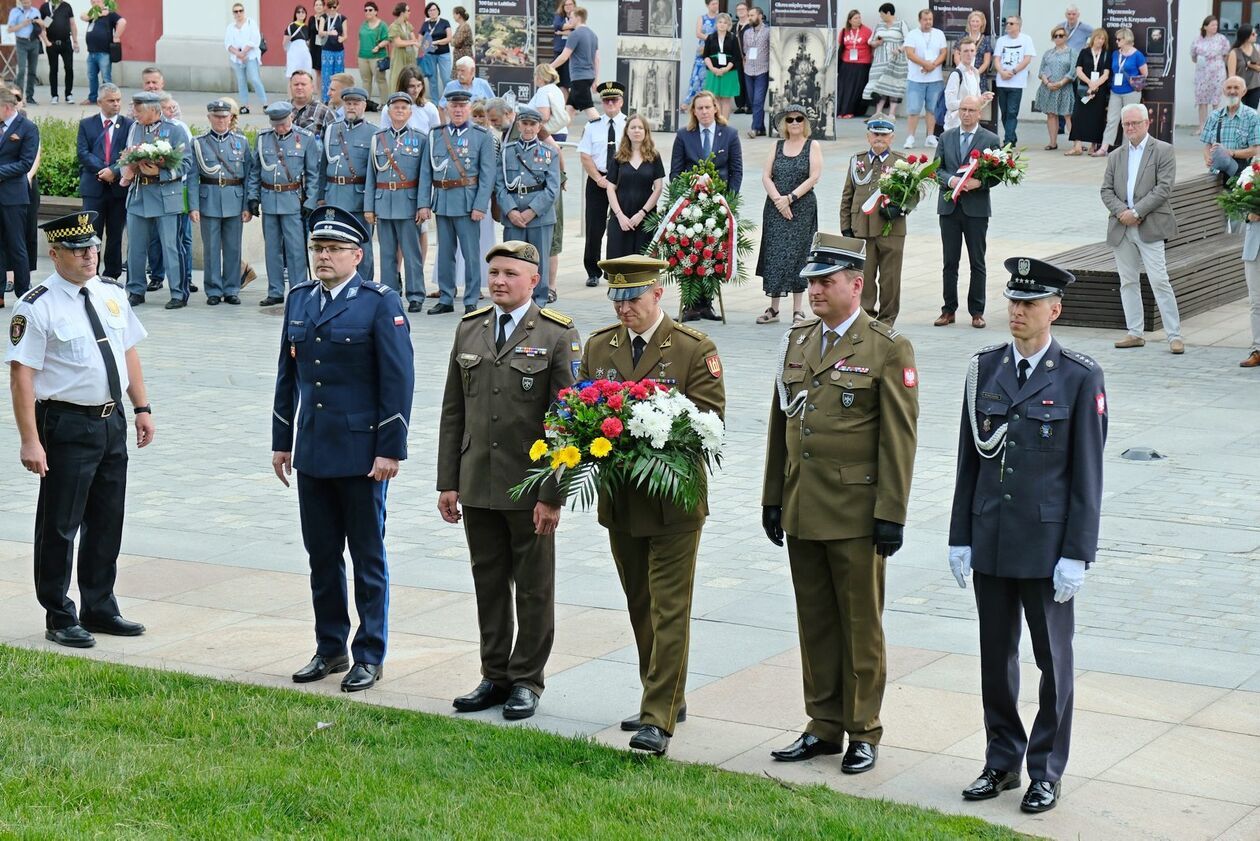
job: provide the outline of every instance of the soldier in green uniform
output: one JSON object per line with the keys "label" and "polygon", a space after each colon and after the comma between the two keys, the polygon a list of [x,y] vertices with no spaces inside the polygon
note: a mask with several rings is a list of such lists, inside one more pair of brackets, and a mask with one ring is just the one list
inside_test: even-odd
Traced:
{"label": "soldier in green uniform", "polygon": [[918,377],[911,343],[890,326],[874,320],[862,310],[864,242],[853,238],[818,232],[802,276],[809,279],[808,293],[815,316],[791,328],[781,345],[769,423],[763,495],[763,523],[768,539],[780,546],[786,534],[797,607],[806,710],[811,720],[802,735],[787,748],[771,752],[778,761],[798,761],[841,752],[846,732],[851,739],[840,770],[858,774],[873,768],[882,731],[879,715],[886,680],[885,647],[882,623],[886,558],[901,547],[916,446]]}
{"label": "soldier in green uniform", "polygon": [[[637,731],[629,746],[663,756],[677,721],[685,717],[685,684],[688,658],[690,611],[697,549],[708,510],[705,499],[690,513],[635,488],[623,488],[615,495],[600,493],[598,508],[599,522],[608,529],[610,544],[626,596],[637,647],[643,692],[639,716],[622,721],[622,729]],[[650,378],[664,386],[676,388],[701,409],[724,415],[725,397],[721,362],[712,340],[703,333],[673,321],[659,306],[663,290],[658,281],[659,272],[668,266],[664,261],[637,255],[600,261],[619,323],[593,333],[586,344],[578,379],[640,380]]]}
{"label": "soldier in green uniform", "polygon": [[[894,137],[895,125],[891,120],[876,118],[867,122],[868,149],[857,153],[852,157],[842,194],[840,219],[844,236],[861,238],[865,241],[866,265],[861,305],[868,315],[890,325],[894,324],[899,312],[901,278],[906,232],[905,208],[889,205],[869,214],[864,211],[864,205],[878,189],[878,184],[885,168],[891,168],[906,158],[890,148]],[[887,235],[883,234],[884,223],[891,220],[891,229]]]}
{"label": "soldier in green uniform", "polygon": [[509,240],[488,250],[490,293],[494,303],[463,316],[450,356],[439,436],[438,469],[439,512],[447,523],[464,523],[471,559],[478,609],[483,679],[473,692],[455,699],[453,707],[464,713],[502,704],[505,719],[532,717],[543,689],[544,669],[554,639],[554,536],[563,500],[554,482],[545,483],[538,491],[513,501],[507,491],[527,476],[531,444],[543,437],[543,418],[559,390],[572,385],[578,368],[579,336],[570,318],[530,302],[539,280],[541,256],[534,244]]}

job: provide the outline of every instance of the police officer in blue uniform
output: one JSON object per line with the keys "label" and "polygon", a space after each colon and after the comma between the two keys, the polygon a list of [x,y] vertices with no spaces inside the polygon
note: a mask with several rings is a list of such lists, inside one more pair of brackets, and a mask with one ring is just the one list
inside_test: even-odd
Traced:
{"label": "police officer in blue uniform", "polygon": [[203,264],[208,305],[240,305],[241,263],[243,224],[252,219],[247,198],[247,185],[253,163],[247,138],[241,133],[231,129],[231,104],[223,100],[213,100],[206,106],[211,129],[192,140],[193,163],[188,182],[189,206],[191,221],[200,225],[203,248]]}
{"label": "police officer in blue uniform", "polygon": [[130,304],[134,306],[144,303],[146,293],[145,270],[150,238],[156,234],[161,244],[163,263],[168,269],[171,298],[164,307],[174,309],[185,307],[190,290],[185,287],[179,250],[179,216],[184,210],[184,180],[193,167],[193,156],[189,154],[190,139],[182,127],[162,116],[160,94],[145,91],[134,94],[135,118],[126,141],[126,147],[165,141],[174,149],[182,149],[184,154],[178,167],[158,167],[154,164],[124,165],[121,185],[129,187],[127,202],[128,265],[127,282]]}
{"label": "police officer in blue uniform", "polygon": [[381,248],[382,282],[398,291],[399,269],[397,255],[402,252],[405,271],[405,289],[409,312],[420,312],[426,294],[419,233],[419,174],[422,160],[426,155],[426,137],[408,124],[413,101],[407,93],[397,91],[386,100],[391,124],[378,131],[371,139],[364,207],[368,219],[377,224]]}
{"label": "police officer in blue uniform", "polygon": [[558,152],[537,140],[543,117],[535,109],[525,107],[517,115],[513,125],[520,132],[519,139],[507,143],[503,148],[496,179],[496,191],[504,228],[504,241],[525,241],[535,246],[541,257],[539,282],[533,292],[533,300],[540,307],[547,306],[549,287],[549,255],[553,229],[556,222],[556,203],[560,188],[560,158]]}
{"label": "police officer in blue uniform", "polygon": [[365,189],[369,167],[370,147],[376,128],[364,120],[368,96],[362,87],[348,87],[341,93],[345,118],[331,123],[325,129],[322,146],[323,157],[316,189],[317,203],[321,206],[330,205],[349,210],[364,225],[369,235],[363,246],[364,256],[358,267],[359,276],[366,280],[374,280],[374,259],[371,240],[373,226],[368,224],[364,215]]}
{"label": "police officer in blue uniform", "polygon": [[[341,685],[343,691],[365,690],[379,681],[386,652],[389,581],[384,543],[387,487],[407,455],[407,437],[414,386],[414,362],[408,322],[397,295],[382,284],[363,280],[356,271],[368,232],[351,212],[331,206],[312,212],[308,223],[315,280],[293,286],[286,306],[273,410],[273,470],[287,487],[290,473],[296,470],[303,539],[309,555],[317,647],[312,661],[293,675],[294,682],[308,682],[351,669]],[[345,651],[350,628],[342,547],[348,545],[353,565],[355,600],[361,622],[352,643],[353,669]]]}
{"label": "police officer in blue uniform", "polygon": [[20,297],[28,291],[30,286],[30,256],[27,252],[26,233],[29,213],[34,211],[30,204],[30,184],[28,176],[35,164],[40,144],[39,129],[19,110],[16,98],[8,89],[0,90],[0,307],[4,306],[4,278],[6,271],[13,271],[15,294]]}
{"label": "police officer in blue uniform", "polygon": [[[962,792],[967,800],[989,799],[1020,785],[1020,767],[1026,756],[1031,781],[1020,806],[1026,812],[1043,812],[1056,806],[1068,755],[1072,715],[1074,600],[1097,550],[1102,492],[1103,453],[1107,429],[1107,403],[1102,370],[1091,357],[1063,348],[1051,335],[1051,326],[1061,313],[1062,294],[1075,277],[1056,266],[1031,258],[1010,258],[1003,264],[1011,274],[1006,293],[1012,342],[985,347],[973,356],[968,373],[959,441],[957,474],[949,534],[949,563],[960,588],[973,571],[980,637],[982,693],[987,740],[985,766],[980,776]],[[1041,674],[1038,714],[1027,736],[1018,711],[1020,610],[1028,624],[1034,655]]]}
{"label": "police officer in blue uniform", "polygon": [[251,213],[262,216],[268,284],[268,296],[261,301],[259,306],[272,306],[285,302],[285,268],[291,283],[300,277],[305,281],[308,268],[305,251],[305,238],[302,210],[315,208],[321,152],[318,137],[292,123],[292,103],[281,101],[267,106],[266,111],[272,126],[257,133],[248,189]]}
{"label": "police officer in blue uniform", "polygon": [[479,260],[492,243],[480,243],[480,222],[488,214],[491,195],[494,187],[497,153],[493,137],[483,128],[471,122],[470,94],[453,81],[444,92],[450,122],[430,132],[428,153],[422,160],[419,202],[421,222],[427,221],[432,213],[437,216],[438,238],[437,275],[440,301],[428,310],[429,314],[453,313],[456,288],[455,267],[455,249],[462,251],[465,266],[463,303],[465,313],[474,311],[480,295]]}

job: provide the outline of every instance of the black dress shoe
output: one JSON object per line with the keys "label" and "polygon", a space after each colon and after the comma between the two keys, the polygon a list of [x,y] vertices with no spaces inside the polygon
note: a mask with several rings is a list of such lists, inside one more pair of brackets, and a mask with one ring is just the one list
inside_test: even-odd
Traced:
{"label": "black dress shoe", "polygon": [[464,310],[464,314],[466,315],[473,312],[478,309],[477,305],[465,305]]}
{"label": "black dress shoe", "polygon": [[596,287],[599,285],[600,279],[599,277],[589,277],[586,281],[586,287]]}
{"label": "black dress shoe", "polygon": [[522,686],[513,687],[503,708],[503,718],[510,720],[516,720],[531,717],[535,714],[539,701],[539,696],[526,687]]}
{"label": "black dress shoe", "polygon": [[179,299],[175,299],[167,302],[164,306],[165,309],[172,310],[186,307],[187,303],[185,300]]}
{"label": "black dress shoe", "polygon": [[1008,772],[986,766],[979,777],[971,784],[962,791],[963,798],[969,800],[985,800],[997,797],[1001,792],[1016,788],[1022,783],[1019,771]]}
{"label": "black dress shoe", "polygon": [[194,293],[199,291],[199,287],[197,285],[189,283],[189,288],[190,292],[194,292]]}
{"label": "black dress shoe", "polygon": [[139,636],[145,633],[146,628],[143,624],[126,620],[118,615],[100,618],[96,617],[80,617],[80,623],[83,628],[93,633],[100,633],[117,636]]}
{"label": "black dress shoe", "polygon": [[877,746],[867,742],[851,740],[848,748],[842,760],[841,771],[846,774],[859,774],[870,770],[875,766],[878,753]]}
{"label": "black dress shoe", "polygon": [[1040,813],[1055,808],[1061,792],[1061,783],[1057,781],[1032,780],[1022,799],[1020,807],[1022,811],[1030,813]]}
{"label": "black dress shoe", "polygon": [[680,321],[685,322],[698,321],[701,317],[698,310],[694,309],[687,309],[683,311]]}
{"label": "black dress shoe", "polygon": [[428,314],[445,314],[454,312],[454,308],[452,304],[438,303],[429,308]]}
{"label": "black dress shoe", "polygon": [[320,680],[330,674],[348,671],[350,662],[348,656],[344,654],[336,656],[326,656],[316,653],[308,664],[293,674],[291,679],[298,684]]}
{"label": "black dress shoe", "polygon": [[415,313],[421,312],[423,308],[422,302],[418,300],[413,300],[408,303],[408,312]]}
{"label": "black dress shoe", "polygon": [[220,304],[223,299],[219,296],[212,296],[207,296],[206,304],[211,306],[215,306]]}
{"label": "black dress shoe", "polygon": [[131,293],[128,297],[129,305],[134,307],[143,304],[145,301],[145,296],[140,294]]}
{"label": "black dress shoe", "polygon": [[662,756],[667,752],[670,736],[664,730],[654,725],[645,725],[629,740],[629,747],[651,753],[658,756]]}
{"label": "black dress shoe", "polygon": [[75,625],[67,628],[46,630],[45,638],[63,646],[78,648],[90,648],[96,644],[94,637],[80,625]]}
{"label": "black dress shoe", "polygon": [[721,316],[716,313],[711,306],[705,306],[707,307],[700,308],[698,312],[699,317],[706,320],[721,321]]}
{"label": "black dress shoe", "polygon": [[[642,726],[639,715],[635,715],[622,720],[620,724],[620,729],[627,732],[634,732],[639,730]],[[679,710],[676,720],[677,723],[681,723],[687,720],[687,708],[684,704]]]}
{"label": "black dress shoe", "polygon": [[378,664],[371,664],[355,663],[341,683],[341,692],[351,692],[362,691],[370,688],[380,680],[383,674],[382,666]]}
{"label": "black dress shoe", "polygon": [[795,741],[786,748],[771,751],[771,755],[774,760],[785,762],[792,762],[808,760],[821,755],[834,755],[840,753],[843,748],[841,743],[822,740],[810,733],[803,733]]}
{"label": "black dress shoe", "polygon": [[156,291],[162,288],[164,281],[160,279],[150,279],[147,285],[147,291]]}
{"label": "black dress shoe", "polygon": [[258,305],[263,307],[284,304],[284,297],[278,297],[268,296],[260,301]]}
{"label": "black dress shoe", "polygon": [[547,293],[546,300],[548,304],[554,303],[558,300],[558,295],[554,289],[549,289]]}
{"label": "black dress shoe", "polygon": [[488,680],[483,679],[472,692],[454,699],[453,706],[459,712],[474,712],[484,710],[504,703],[508,698],[510,693],[507,688],[500,687]]}
{"label": "black dress shoe", "polygon": [[223,299],[224,303],[231,305],[240,305],[241,302],[239,297],[236,295],[226,295]]}

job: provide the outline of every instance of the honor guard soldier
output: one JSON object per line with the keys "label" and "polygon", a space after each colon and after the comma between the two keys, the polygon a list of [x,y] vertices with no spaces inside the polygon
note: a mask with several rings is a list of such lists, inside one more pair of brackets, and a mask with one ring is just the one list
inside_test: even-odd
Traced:
{"label": "honor guard soldier", "polygon": [[[423,260],[420,249],[419,218],[420,172],[422,160],[426,157],[427,138],[408,124],[413,101],[405,92],[395,92],[387,100],[390,125],[374,133],[370,140],[366,192],[363,199],[366,218],[377,225],[381,250],[381,281],[397,292],[400,274],[397,255],[401,250],[405,275],[405,290],[409,312],[419,312],[426,295]],[[328,131],[336,131],[337,124]]]}
{"label": "honor guard soldier", "polygon": [[449,122],[432,130],[429,136],[429,149],[422,162],[419,205],[421,221],[427,221],[432,213],[437,217],[438,239],[437,271],[440,301],[428,310],[429,314],[453,313],[456,289],[455,250],[460,249],[464,259],[464,313],[473,312],[480,295],[480,281],[477,266],[483,252],[491,243],[480,243],[480,224],[487,214],[494,185],[497,156],[494,139],[484,128],[471,122],[470,92],[458,88],[458,82],[451,82],[444,93]]}
{"label": "honor guard soldier", "polygon": [[533,300],[540,306],[547,304],[550,279],[548,269],[552,233],[556,220],[556,203],[560,188],[560,155],[537,139],[542,120],[540,113],[530,108],[522,108],[514,122],[520,133],[520,139],[504,144],[496,181],[496,191],[504,228],[504,240],[519,240],[528,242],[535,246],[540,256],[540,281],[533,292]]}
{"label": "honor guard soldier", "polygon": [[581,166],[587,177],[585,181],[585,234],[584,265],[587,275],[586,286],[597,287],[600,279],[599,261],[608,220],[609,204],[607,194],[609,182],[606,176],[609,163],[614,159],[628,120],[623,112],[624,90],[617,82],[602,82],[597,89],[604,112],[598,119],[588,123],[578,144]]}
{"label": "honor guard soldier", "polygon": [[[374,280],[374,258],[371,239],[374,226],[367,222],[364,212],[365,195],[372,141],[376,128],[364,120],[368,96],[362,87],[348,87],[341,94],[345,115],[344,120],[329,123],[323,134],[322,152],[323,156],[316,188],[316,199],[319,206],[329,205],[346,209],[358,218],[368,232],[368,239],[363,243],[364,257],[358,267],[359,276],[366,280]],[[383,278],[391,287],[397,281],[391,278]]]}
{"label": "honor guard soldier", "polygon": [[[1074,687],[1073,655],[1074,599],[1097,552],[1103,481],[1103,455],[1108,420],[1103,371],[1091,357],[1063,348],[1051,335],[1052,323],[1061,315],[1063,294],[1075,276],[1051,264],[1031,258],[1010,258],[1003,263],[1011,276],[1005,291],[1012,341],[983,348],[970,359],[959,438],[955,491],[949,531],[949,564],[960,588],[972,572],[979,624],[982,695],[987,742],[984,770],[962,793],[967,800],[986,800],[1021,785],[1020,769],[1025,759],[1031,781],[1020,804],[1024,812],[1043,812],[1056,806],[1069,749]],[[1039,711],[1027,736],[1018,710],[1020,613],[1024,615],[1040,677]]]}
{"label": "honor guard soldier", "polygon": [[[360,278],[356,270],[368,232],[352,213],[329,205],[309,216],[312,261],[317,280],[293,286],[286,305],[272,420],[273,470],[287,487],[291,471],[296,471],[303,540],[309,554],[317,647],[311,662],[291,676],[295,682],[310,682],[351,669],[340,685],[344,692],[368,689],[380,679],[387,643],[388,576],[384,539],[387,487],[407,455],[407,436],[414,384],[413,352],[407,319],[397,295],[383,285]],[[343,549],[347,544],[353,565],[355,600],[360,622],[352,644],[353,669],[345,652],[350,628]]]}
{"label": "honor guard soldier", "polygon": [[901,547],[916,447],[918,404],[917,374],[912,345],[892,327],[872,319],[860,308],[865,260],[863,240],[817,232],[802,277],[807,278],[810,303],[816,316],[793,327],[783,338],[770,414],[762,501],[764,530],[771,541],[781,546],[786,535],[798,616],[806,713],[811,717],[804,733],[787,748],[770,752],[777,761],[799,761],[842,752],[846,732],[850,741],[840,766],[843,773],[858,774],[874,768],[882,729],[879,716],[886,679],[885,641],[882,626],[886,559]]}
{"label": "honor guard soldier", "polygon": [[191,221],[200,225],[203,248],[203,262],[208,305],[228,304],[240,305],[243,224],[252,219],[247,198],[247,187],[253,162],[247,138],[241,133],[230,129],[231,104],[223,100],[213,100],[206,106],[211,129],[192,140],[194,164],[190,172],[188,188]]}
{"label": "honor guard soldier", "polygon": [[516,720],[534,715],[544,684],[544,670],[554,639],[554,535],[564,500],[553,481],[515,501],[507,491],[523,479],[531,466],[530,446],[544,436],[543,420],[558,391],[574,384],[580,349],[579,336],[570,318],[530,302],[539,280],[543,258],[536,246],[520,241],[507,241],[488,250],[489,290],[494,304],[464,316],[452,348],[443,400],[438,453],[438,510],[448,524],[463,521],[471,558],[480,630],[482,681],[472,692],[453,701],[459,712],[480,711],[503,703],[503,717]]}
{"label": "honor guard soldier", "polygon": [[[611,549],[626,596],[636,642],[643,693],[639,714],[620,722],[623,730],[636,732],[629,746],[663,756],[677,722],[684,720],[692,587],[701,531],[708,513],[706,493],[693,511],[686,511],[635,487],[622,488],[616,495],[599,494],[598,521],[608,529]],[[666,262],[644,256],[633,255],[600,262],[619,324],[594,332],[586,343],[578,379],[642,380],[649,377],[664,387],[677,389],[700,409],[724,415],[725,399],[721,361],[712,340],[702,333],[672,320],[659,305],[663,290],[657,279]]]}
{"label": "honor guard soldier", "polygon": [[316,136],[292,123],[292,103],[281,101],[266,106],[266,112],[272,127],[260,131],[256,138],[248,190],[251,214],[262,215],[268,285],[268,296],[259,302],[261,307],[284,303],[286,270],[291,283],[300,276],[305,282],[309,268],[305,247],[305,233],[302,210],[314,208],[321,156],[320,144]]}
{"label": "honor guard soldier", "polygon": [[[100,242],[93,227],[96,213],[89,211],[55,219],[40,226],[47,236],[55,272],[20,299],[10,325],[9,346],[13,408],[21,443],[20,460],[25,468],[40,477],[34,534],[35,594],[46,612],[46,638],[63,646],[85,648],[96,644],[91,632],[127,636],[144,634],[145,626],[123,619],[113,592],[124,519],[128,424],[121,404],[124,391],[132,401],[138,448],[151,443],[155,431],[136,345],[147,334],[134,315],[121,283],[96,275]],[[81,599],[79,610],[68,596],[76,535],[80,538],[77,577]]]}
{"label": "honor guard soldier", "polygon": [[185,307],[190,289],[184,288],[179,249],[178,215],[184,212],[184,180],[194,165],[193,157],[189,154],[190,138],[182,127],[162,116],[160,94],[144,91],[133,96],[135,118],[126,140],[126,148],[163,141],[184,153],[178,167],[162,167],[149,162],[123,166],[120,184],[129,188],[127,199],[128,268],[127,283],[130,305],[143,304],[146,291],[145,268],[150,238],[156,235],[161,245],[164,264],[167,268],[171,298],[166,305],[167,310]]}
{"label": "honor guard soldier", "polygon": [[[906,157],[890,148],[894,137],[895,125],[890,119],[876,118],[866,122],[869,148],[854,155],[851,159],[842,194],[840,221],[844,236],[860,238],[865,241],[865,263],[862,308],[869,316],[892,326],[899,312],[902,263],[906,234],[906,209],[893,205],[880,206],[878,212],[866,213],[864,207],[876,192],[885,168],[891,168]],[[890,232],[885,235],[883,229],[886,222],[891,222]]]}

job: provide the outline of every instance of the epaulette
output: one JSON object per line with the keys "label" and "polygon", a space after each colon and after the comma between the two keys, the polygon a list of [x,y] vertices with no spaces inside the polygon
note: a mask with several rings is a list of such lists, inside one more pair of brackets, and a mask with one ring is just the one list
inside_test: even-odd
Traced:
{"label": "epaulette", "polygon": [[260,129],[256,132],[256,136],[267,133],[274,133],[274,128],[268,127]]}
{"label": "epaulette", "polygon": [[1073,360],[1087,368],[1092,369],[1097,369],[1097,363],[1089,356],[1063,347],[1062,352],[1063,356]]}
{"label": "epaulette", "polygon": [[461,320],[469,320],[483,315],[492,309],[491,305],[485,306],[463,315]]}
{"label": "epaulette", "polygon": [[296,123],[292,126],[292,130],[309,138],[316,138],[316,135],[308,129],[298,125]]}
{"label": "epaulette", "polygon": [[998,343],[978,349],[973,355],[977,356],[999,350],[1007,347],[1009,343]]}
{"label": "epaulette", "polygon": [[547,308],[542,308],[539,313],[544,317],[566,327],[573,325],[573,319],[557,311]]}
{"label": "epaulette", "polygon": [[314,287],[320,281],[316,280],[309,280],[290,286],[290,295],[297,291]]}
{"label": "epaulette", "polygon": [[615,330],[622,326],[620,323],[615,323],[593,331],[589,334],[588,338],[593,338],[598,335],[610,332]]}
{"label": "epaulette", "polygon": [[99,279],[104,283],[117,287],[121,289],[125,289],[125,284],[121,281],[115,278],[106,276],[99,276]]}
{"label": "epaulette", "polygon": [[394,291],[388,287],[375,281],[368,281],[366,280],[361,282],[360,288],[367,289],[383,296],[392,291]]}
{"label": "epaulette", "polygon": [[798,323],[792,325],[789,331],[800,329],[806,329],[812,327],[818,323],[820,319],[817,316],[804,319]]}
{"label": "epaulette", "polygon": [[872,319],[869,326],[874,331],[883,336],[891,341],[895,341],[901,334],[899,330],[892,326],[877,320]]}
{"label": "epaulette", "polygon": [[22,301],[29,304],[33,303],[49,291],[50,287],[41,284],[32,289],[24,295],[22,297]]}
{"label": "epaulette", "polygon": [[703,341],[709,338],[707,334],[683,324],[679,322],[675,322],[674,326],[675,330],[683,333],[698,341]]}
{"label": "epaulette", "polygon": [[477,129],[483,133],[487,133],[487,128],[483,126],[476,123],[472,123],[470,127]]}

